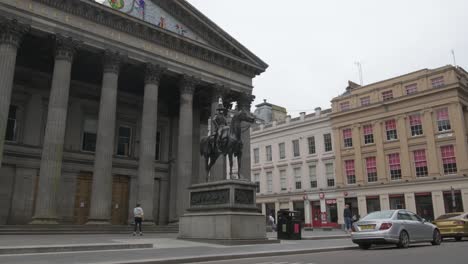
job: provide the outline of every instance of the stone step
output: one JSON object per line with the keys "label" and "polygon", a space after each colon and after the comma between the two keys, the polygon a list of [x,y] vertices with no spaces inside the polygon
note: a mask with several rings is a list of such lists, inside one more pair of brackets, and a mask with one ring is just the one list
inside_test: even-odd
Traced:
{"label": "stone step", "polygon": [[[29,234],[122,234],[129,233],[133,231],[133,226],[123,225],[118,226],[112,225],[0,225],[0,235]],[[172,225],[174,226],[143,226],[145,233],[178,233],[178,226]]]}

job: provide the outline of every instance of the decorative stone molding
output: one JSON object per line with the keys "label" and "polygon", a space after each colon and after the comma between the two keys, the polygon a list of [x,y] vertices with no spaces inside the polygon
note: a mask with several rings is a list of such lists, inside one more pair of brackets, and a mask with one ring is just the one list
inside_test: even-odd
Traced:
{"label": "decorative stone molding", "polygon": [[[224,45],[228,45],[227,51],[217,51],[206,46],[168,31],[142,21],[138,21],[134,18],[127,18],[124,14],[120,14],[116,12],[108,12],[105,7],[91,1],[68,1],[46,0],[33,0],[47,5],[71,14],[76,15],[94,22],[157,44],[183,53],[251,77],[261,74],[269,66],[251,54],[254,60],[250,61],[242,57],[234,57],[230,54],[240,54],[226,40]],[[163,8],[167,8],[171,10],[171,14],[182,15],[182,7],[176,6],[170,8],[166,7],[173,1],[164,0],[155,2]],[[208,32],[200,36],[207,37],[206,35],[213,36],[217,35],[212,31],[210,31],[208,27],[204,26],[203,30]],[[232,38],[228,41],[236,43]],[[209,42],[211,38],[206,38]],[[227,52],[232,52],[228,55]]]}
{"label": "decorative stone molding", "polygon": [[11,20],[3,18],[0,18],[0,44],[6,44],[14,46],[18,48],[21,42],[21,40],[25,33],[26,33],[30,30],[30,26],[28,25],[21,24],[16,20],[15,19]]}
{"label": "decorative stone molding", "polygon": [[161,78],[166,69],[157,64],[147,63],[145,69],[145,84],[152,84],[159,85]]}
{"label": "decorative stone molding", "polygon": [[119,74],[120,69],[121,65],[125,58],[125,57],[118,52],[109,50],[104,51],[103,62],[103,72],[106,73],[112,73]]}
{"label": "decorative stone molding", "polygon": [[73,39],[74,38],[69,37],[59,34],[58,33],[55,37],[56,42],[55,53],[55,59],[58,60],[66,60],[72,63],[74,55],[81,44],[81,42]]}
{"label": "decorative stone molding", "polygon": [[192,94],[192,96],[194,92],[197,84],[200,82],[199,79],[198,79],[193,76],[188,75],[184,74],[181,78],[179,83],[179,87],[181,94]]}

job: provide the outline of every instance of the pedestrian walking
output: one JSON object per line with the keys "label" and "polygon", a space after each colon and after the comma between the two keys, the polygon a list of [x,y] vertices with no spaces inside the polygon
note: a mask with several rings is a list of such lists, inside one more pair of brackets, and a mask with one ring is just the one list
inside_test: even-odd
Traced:
{"label": "pedestrian walking", "polygon": [[351,232],[352,222],[352,214],[349,203],[348,205],[347,203],[345,206],[345,208],[343,213],[345,225],[345,230],[348,234],[349,233]]}
{"label": "pedestrian walking", "polygon": [[144,215],[144,212],[140,204],[137,204],[133,211],[134,216],[134,220],[135,224],[134,229],[133,236],[135,236],[137,231],[137,226],[139,229],[139,235],[141,236],[143,235],[142,230],[142,223]]}
{"label": "pedestrian walking", "polygon": [[270,214],[269,217],[269,223],[271,226],[273,231],[276,231],[276,227],[275,220],[273,216],[273,215]]}

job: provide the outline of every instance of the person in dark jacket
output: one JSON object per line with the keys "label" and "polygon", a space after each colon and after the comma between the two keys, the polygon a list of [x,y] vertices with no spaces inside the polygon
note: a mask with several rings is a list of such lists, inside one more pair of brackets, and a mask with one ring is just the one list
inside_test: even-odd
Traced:
{"label": "person in dark jacket", "polygon": [[347,203],[345,206],[345,208],[343,213],[345,225],[345,230],[348,234],[349,233],[351,232],[352,222],[352,214],[349,203],[348,205]]}

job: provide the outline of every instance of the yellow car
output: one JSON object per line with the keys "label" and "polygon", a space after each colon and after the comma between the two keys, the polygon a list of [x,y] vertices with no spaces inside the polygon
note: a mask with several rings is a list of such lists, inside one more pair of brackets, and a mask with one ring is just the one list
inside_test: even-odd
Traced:
{"label": "yellow car", "polygon": [[442,215],[433,222],[439,229],[443,238],[455,238],[456,241],[460,241],[464,237],[468,237],[468,213],[457,212],[459,213],[450,213]]}

